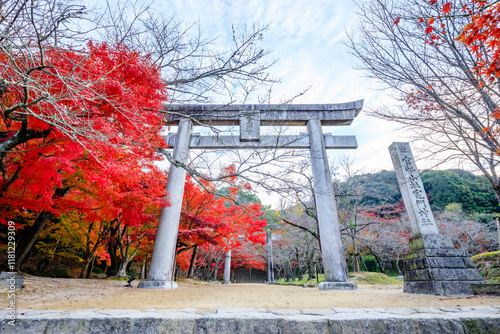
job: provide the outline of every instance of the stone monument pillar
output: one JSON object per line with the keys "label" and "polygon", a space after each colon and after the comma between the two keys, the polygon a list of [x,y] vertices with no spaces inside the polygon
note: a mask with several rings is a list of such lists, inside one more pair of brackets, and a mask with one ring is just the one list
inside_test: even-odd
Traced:
{"label": "stone monument pillar", "polygon": [[225,253],[224,276],[223,284],[231,284],[230,278],[231,262],[231,250],[230,250]]}
{"label": "stone monument pillar", "polygon": [[[160,215],[151,262],[150,269],[147,280],[139,283],[138,288],[157,289],[173,289],[177,288],[177,283],[172,280],[174,269],[180,213],[181,212],[185,181],[186,177],[186,170],[171,164],[169,171],[166,188],[169,201],[171,205],[162,209]],[[173,153],[173,159],[181,163],[186,164],[189,158],[189,144],[193,126],[192,120],[185,118],[179,121],[177,136],[177,141]]]}
{"label": "stone monument pillar", "polygon": [[404,282],[404,292],[409,293],[447,295],[472,295],[473,293],[471,285],[485,283],[481,276],[471,261],[468,253],[463,250],[457,250],[449,237],[439,235],[437,227],[416,165],[408,143],[396,142],[389,147],[390,153],[412,230],[412,238],[408,241],[411,253],[406,255],[403,262]]}
{"label": "stone monument pillar", "polygon": [[310,150],[315,201],[318,220],[325,279],[318,287],[321,290],[333,289],[340,290],[353,290],[357,289],[356,283],[348,281],[348,273],[345,255],[343,248],[333,187],[330,174],[322,129],[320,120],[313,119],[307,122],[307,126],[310,143]]}

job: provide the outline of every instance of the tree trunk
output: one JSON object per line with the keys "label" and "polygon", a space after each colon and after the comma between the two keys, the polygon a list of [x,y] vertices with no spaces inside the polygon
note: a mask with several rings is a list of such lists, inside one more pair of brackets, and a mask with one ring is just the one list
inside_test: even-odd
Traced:
{"label": "tree trunk", "polygon": [[126,271],[128,264],[130,260],[129,256],[124,258],[122,258],[121,262],[118,269],[116,276],[121,277],[126,277],[127,275]]}
{"label": "tree trunk", "polygon": [[191,256],[190,266],[188,272],[187,278],[192,278],[194,271],[194,264],[197,253],[198,245],[195,245],[193,249],[192,258]]}
{"label": "tree trunk", "polygon": [[370,252],[374,257],[377,263],[379,268],[379,272],[382,273],[383,273],[383,270],[382,265],[379,258],[371,248],[372,247],[370,247],[365,244],[365,245],[368,249]]}
{"label": "tree trunk", "polygon": [[83,268],[82,269],[81,273],[79,278],[83,279],[88,278],[88,272],[90,265],[94,258],[94,251],[93,254],[87,259],[86,260]]}
{"label": "tree trunk", "polygon": [[498,241],[499,247],[499,251],[500,249],[500,217],[497,217],[496,219],[497,227]]}
{"label": "tree trunk", "polygon": [[141,239],[139,238],[136,248],[131,252],[131,247],[132,243],[128,227],[126,226],[123,231],[125,232],[126,236],[126,244],[124,244],[123,239],[123,233],[120,233],[120,241],[118,245],[120,250],[121,260],[119,268],[116,276],[123,277],[127,276],[127,268],[130,262],[135,256],[141,244]]}
{"label": "tree trunk", "polygon": [[306,267],[307,265],[308,280],[316,278],[314,267],[315,266],[314,259],[314,257],[315,253],[314,248],[307,260]]}
{"label": "tree trunk", "polygon": [[119,265],[119,259],[117,255],[118,247],[118,243],[116,238],[117,232],[117,228],[116,226],[111,228],[110,235],[114,237],[112,239],[108,241],[107,246],[107,251],[110,257],[109,277],[110,276],[114,276],[117,274]]}
{"label": "tree trunk", "polygon": [[146,273],[145,275],[146,269],[146,258],[144,258],[142,262],[141,271],[139,277],[141,279],[145,279],[146,277]]}
{"label": "tree trunk", "polygon": [[354,238],[352,238],[353,250],[353,271],[355,272],[359,272],[360,270],[360,266],[358,256],[357,247],[356,242]]}
{"label": "tree trunk", "polygon": [[24,238],[23,243],[18,245],[16,255],[15,271],[18,272],[21,266],[26,260],[28,255],[32,248],[35,244],[41,232],[44,228],[46,224],[54,215],[53,213],[44,211],[37,216],[32,226],[26,228],[24,232]]}
{"label": "tree trunk", "polygon": [[87,274],[87,277],[91,277],[91,274],[93,271],[94,270],[96,257],[94,255],[92,262],[91,260],[91,265]]}

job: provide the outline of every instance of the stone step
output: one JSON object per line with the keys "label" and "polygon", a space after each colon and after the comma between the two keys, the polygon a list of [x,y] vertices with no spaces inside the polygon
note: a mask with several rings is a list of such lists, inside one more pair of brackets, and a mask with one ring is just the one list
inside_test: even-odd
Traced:
{"label": "stone step", "polygon": [[441,235],[423,235],[409,239],[409,248],[414,252],[418,250],[429,249],[447,249],[454,250],[455,248],[453,243],[450,237]]}
{"label": "stone step", "polygon": [[483,278],[476,269],[472,268],[459,269],[447,268],[428,268],[426,269],[409,270],[404,272],[404,276],[405,282],[422,281],[436,280],[439,281],[473,281],[484,282]]}
{"label": "stone step", "polygon": [[466,251],[460,249],[421,249],[414,252],[408,254],[404,254],[403,257],[404,260],[408,260],[420,257],[471,257]]}
{"label": "stone step", "polygon": [[447,257],[441,256],[439,257],[418,257],[404,261],[402,266],[403,271],[412,270],[431,268],[476,268],[472,262],[469,257],[457,257],[459,256]]}
{"label": "stone step", "polygon": [[423,294],[448,295],[473,295],[474,293],[472,286],[475,285],[480,285],[473,281],[416,281],[412,282],[405,282],[403,291],[406,293]]}
{"label": "stone step", "polygon": [[472,284],[471,286],[474,293],[474,295],[493,295],[500,296],[500,283],[491,283],[487,284]]}
{"label": "stone step", "polygon": [[73,334],[107,333],[111,334],[134,333],[140,334],[157,333],[251,334],[257,333],[284,334],[317,333],[369,333],[373,334],[432,333],[464,334],[469,333],[500,333],[500,306],[473,306],[467,307],[388,308],[363,309],[349,308],[340,308],[309,310],[223,309],[216,311],[202,311],[194,309],[174,310],[86,310],[18,310],[14,325],[10,325],[9,312],[0,309],[0,333],[25,334],[46,333]]}

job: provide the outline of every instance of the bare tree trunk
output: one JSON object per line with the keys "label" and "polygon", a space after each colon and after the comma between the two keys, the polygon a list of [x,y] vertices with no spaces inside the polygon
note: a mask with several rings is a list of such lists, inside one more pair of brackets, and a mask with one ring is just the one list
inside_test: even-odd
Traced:
{"label": "bare tree trunk", "polygon": [[358,255],[357,245],[354,237],[352,237],[353,253],[353,270],[354,272],[358,272],[360,271],[360,267]]}
{"label": "bare tree trunk", "polygon": [[145,279],[146,275],[145,276],[146,266],[146,258],[144,258],[142,262],[141,271],[139,275],[140,280],[141,279]]}
{"label": "bare tree trunk", "polygon": [[365,244],[366,248],[367,247],[370,252],[374,257],[379,267],[379,272],[382,273],[383,273],[382,265],[379,258],[368,245]]}
{"label": "bare tree trunk", "polygon": [[18,246],[16,256],[15,271],[18,272],[21,266],[27,258],[27,256],[37,240],[40,234],[44,228],[46,224],[54,215],[53,213],[44,211],[37,216],[32,226],[26,228],[24,232],[25,238],[28,239]]}
{"label": "bare tree trunk", "polygon": [[137,246],[131,253],[130,251],[131,245],[132,243],[130,237],[129,231],[127,228],[126,233],[126,237],[127,243],[124,248],[122,244],[121,244],[120,248],[121,254],[122,256],[120,265],[116,276],[123,277],[127,276],[126,270],[127,270],[128,265],[132,259],[133,259],[139,248],[141,244],[141,240],[139,238],[137,245]]}
{"label": "bare tree trunk", "polygon": [[196,258],[198,247],[198,245],[195,245],[193,249],[192,258],[191,256],[190,266],[188,272],[187,278],[192,278],[194,270],[194,263]]}
{"label": "bare tree trunk", "polygon": [[88,273],[89,267],[93,260],[95,255],[95,251],[92,252],[92,253],[85,261],[84,267],[83,267],[79,278],[85,279],[83,278],[88,278]]}
{"label": "bare tree trunk", "polygon": [[127,258],[122,258],[122,260],[119,266],[116,276],[121,277],[126,277],[127,275],[126,271],[129,261],[129,259]]}
{"label": "bare tree trunk", "polygon": [[118,271],[119,263],[119,259],[117,255],[118,248],[119,243],[117,239],[118,229],[118,223],[117,225],[112,227],[110,231],[110,235],[114,236],[108,240],[106,248],[108,253],[110,257],[110,271],[109,275],[112,276],[116,275]]}
{"label": "bare tree trunk", "polygon": [[89,224],[88,230],[84,260],[85,264],[80,274],[80,278],[88,278],[88,273],[89,265],[94,258],[97,250],[101,243],[105,238],[105,237],[109,235],[110,229],[109,227],[103,227],[102,222],[100,228],[101,229],[100,234],[98,238],[92,247],[92,241],[90,237],[92,230],[94,226],[93,222]]}

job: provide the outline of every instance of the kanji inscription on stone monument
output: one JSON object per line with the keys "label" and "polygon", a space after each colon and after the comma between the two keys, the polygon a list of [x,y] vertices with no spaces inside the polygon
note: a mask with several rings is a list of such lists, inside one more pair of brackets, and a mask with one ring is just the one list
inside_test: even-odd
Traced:
{"label": "kanji inscription on stone monument", "polygon": [[424,188],[409,145],[408,143],[400,142],[396,142],[391,145],[389,149],[405,205],[409,218],[412,230],[414,235],[425,234],[438,234],[438,232]]}
{"label": "kanji inscription on stone monument", "polygon": [[244,113],[240,118],[240,142],[258,142],[260,138],[260,115],[259,111],[256,111],[252,113]]}

